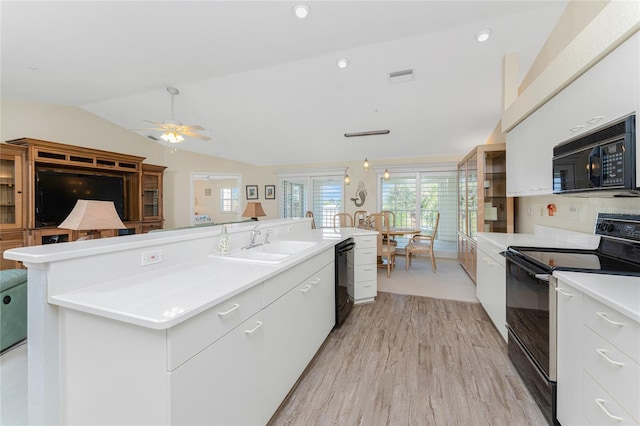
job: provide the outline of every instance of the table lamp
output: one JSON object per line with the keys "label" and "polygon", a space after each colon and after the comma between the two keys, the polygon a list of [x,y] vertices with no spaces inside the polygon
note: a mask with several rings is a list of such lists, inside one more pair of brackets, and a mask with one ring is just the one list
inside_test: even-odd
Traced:
{"label": "table lamp", "polygon": [[101,237],[100,230],[113,229],[126,229],[119,217],[112,201],[83,200],[79,199],[71,212],[63,222],[57,228],[85,231],[88,231],[87,236],[77,239],[79,240],[92,239]]}
{"label": "table lamp", "polygon": [[242,217],[251,217],[251,219],[257,221],[258,217],[267,216],[263,209],[260,202],[248,202],[246,207],[243,213],[242,212]]}

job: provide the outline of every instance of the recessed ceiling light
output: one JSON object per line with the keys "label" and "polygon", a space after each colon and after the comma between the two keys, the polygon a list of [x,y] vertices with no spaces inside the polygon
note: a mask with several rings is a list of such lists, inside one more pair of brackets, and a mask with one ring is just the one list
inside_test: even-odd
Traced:
{"label": "recessed ceiling light", "polygon": [[475,34],[475,39],[479,42],[484,42],[488,40],[491,36],[491,29],[482,29]]}
{"label": "recessed ceiling light", "polygon": [[349,62],[348,58],[341,57],[336,60],[336,63],[339,69],[344,69],[349,66]]}
{"label": "recessed ceiling light", "polygon": [[308,16],[309,12],[309,6],[303,4],[299,4],[299,5],[294,6],[293,11],[296,17],[300,19],[304,19]]}

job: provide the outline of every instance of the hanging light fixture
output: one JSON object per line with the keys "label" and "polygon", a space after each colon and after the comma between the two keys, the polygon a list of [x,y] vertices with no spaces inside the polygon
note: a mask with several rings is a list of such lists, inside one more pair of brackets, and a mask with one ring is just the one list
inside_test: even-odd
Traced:
{"label": "hanging light fixture", "polygon": [[369,170],[370,165],[366,157],[363,164],[363,167],[366,172],[367,171]]}
{"label": "hanging light fixture", "polygon": [[344,184],[346,185],[350,185],[350,182],[351,180],[348,174],[348,166],[345,170],[344,180]]}
{"label": "hanging light fixture", "polygon": [[390,173],[387,168],[386,170],[385,168],[383,175],[383,179],[386,181],[388,181],[390,178]]}
{"label": "hanging light fixture", "polygon": [[161,135],[160,137],[167,142],[172,143],[178,143],[184,141],[184,139],[182,135],[173,130],[169,130]]}

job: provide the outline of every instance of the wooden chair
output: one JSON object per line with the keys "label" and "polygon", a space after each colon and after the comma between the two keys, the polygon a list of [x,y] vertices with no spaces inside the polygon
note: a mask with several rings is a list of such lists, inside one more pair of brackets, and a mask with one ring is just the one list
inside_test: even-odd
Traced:
{"label": "wooden chair", "polygon": [[364,211],[360,210],[355,212],[354,213],[353,218],[354,226],[358,227],[359,228],[367,228],[368,226],[368,215],[367,211]]}
{"label": "wooden chair", "polygon": [[396,247],[389,242],[391,242],[389,233],[390,231],[389,222],[385,219],[385,215],[381,213],[376,213],[369,216],[375,230],[378,231],[377,240],[377,256],[382,258],[383,262],[379,263],[378,267],[383,267],[387,269],[387,275],[389,278],[391,272],[395,266]]}
{"label": "wooden chair", "polygon": [[310,217],[312,219],[311,222],[311,229],[316,229],[315,221],[314,219],[314,215],[312,211],[307,211],[305,215],[306,217]]}
{"label": "wooden chair", "polygon": [[[396,225],[395,214],[393,211],[385,210],[379,212],[384,215],[385,219],[385,221],[388,225],[391,228],[395,228]],[[397,241],[396,241],[394,236],[392,236],[389,243],[397,247]]]}
{"label": "wooden chair", "polygon": [[430,257],[433,272],[437,271],[434,251],[434,243],[439,223],[440,213],[437,213],[435,225],[434,229],[428,234],[420,234],[413,236],[405,248],[406,268],[408,270],[411,263],[412,254],[428,253]]}
{"label": "wooden chair", "polygon": [[353,220],[352,216],[346,213],[338,213],[334,215],[333,224],[334,228],[349,227],[353,227]]}

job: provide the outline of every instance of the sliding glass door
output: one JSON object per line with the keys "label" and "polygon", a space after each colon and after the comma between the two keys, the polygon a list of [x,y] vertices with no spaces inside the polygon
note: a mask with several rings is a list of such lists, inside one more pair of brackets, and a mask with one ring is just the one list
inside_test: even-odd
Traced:
{"label": "sliding glass door", "polygon": [[309,176],[305,177],[284,177],[280,179],[280,184],[282,196],[280,206],[280,217],[287,218],[305,216],[306,211],[313,211],[316,228],[333,227],[333,218],[335,214],[344,211],[344,194],[342,176]]}

